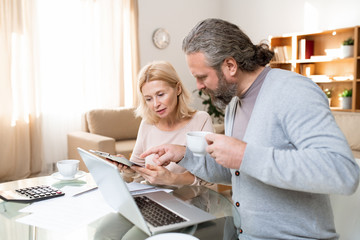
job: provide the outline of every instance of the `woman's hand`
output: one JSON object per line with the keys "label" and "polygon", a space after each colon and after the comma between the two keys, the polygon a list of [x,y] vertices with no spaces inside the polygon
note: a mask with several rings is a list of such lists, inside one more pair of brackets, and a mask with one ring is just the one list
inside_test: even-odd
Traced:
{"label": "woman's hand", "polygon": [[[135,171],[127,166],[123,164],[117,162],[107,158],[106,161],[107,161],[112,164],[116,166],[117,166],[117,167],[119,171],[124,173],[127,174],[131,174],[135,173]],[[121,154],[118,154],[115,156],[120,157],[125,157]]]}
{"label": "woman's hand", "polygon": [[176,182],[176,174],[175,174],[171,172],[167,169],[165,167],[152,165],[147,163],[146,167],[140,167],[134,166],[130,167],[137,172],[146,180],[151,184],[164,185],[177,185]]}

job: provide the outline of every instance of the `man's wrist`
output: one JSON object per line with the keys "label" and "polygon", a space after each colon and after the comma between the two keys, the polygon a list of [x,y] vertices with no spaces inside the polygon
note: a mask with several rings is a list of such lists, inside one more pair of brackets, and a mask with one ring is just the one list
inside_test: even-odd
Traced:
{"label": "man's wrist", "polygon": [[179,161],[175,162],[177,163],[181,162],[185,157],[186,155],[187,149],[186,145],[182,145],[182,146],[184,149],[183,155],[182,156]]}
{"label": "man's wrist", "polygon": [[185,151],[182,159],[180,161],[176,162],[181,166],[187,168],[184,166],[191,163],[188,163],[188,159],[192,159],[193,154],[191,150],[187,148],[185,148]]}

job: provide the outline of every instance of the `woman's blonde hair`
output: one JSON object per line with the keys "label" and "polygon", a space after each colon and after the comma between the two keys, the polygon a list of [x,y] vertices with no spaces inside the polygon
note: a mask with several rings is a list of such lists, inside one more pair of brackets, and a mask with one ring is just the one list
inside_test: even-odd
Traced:
{"label": "woman's blonde hair", "polygon": [[158,80],[166,82],[169,86],[175,89],[179,86],[181,90],[180,94],[178,96],[178,102],[176,108],[176,113],[177,119],[187,118],[192,116],[196,111],[189,106],[191,100],[191,96],[188,91],[184,86],[181,81],[176,71],[173,66],[169,63],[164,61],[155,61],[148,64],[141,69],[138,75],[138,79],[137,90],[139,98],[139,103],[137,108],[135,111],[136,116],[139,117],[139,116],[149,124],[155,124],[161,119],[152,111],[151,111],[147,105],[142,93],[142,88],[145,83]]}

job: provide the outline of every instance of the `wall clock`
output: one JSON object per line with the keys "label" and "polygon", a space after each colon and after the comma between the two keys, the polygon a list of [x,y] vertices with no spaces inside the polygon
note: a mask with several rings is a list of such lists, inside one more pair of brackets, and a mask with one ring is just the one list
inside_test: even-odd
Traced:
{"label": "wall clock", "polygon": [[165,48],[169,45],[170,41],[170,36],[168,32],[164,29],[163,28],[159,28],[155,30],[153,34],[153,42],[156,47],[160,49],[164,49]]}

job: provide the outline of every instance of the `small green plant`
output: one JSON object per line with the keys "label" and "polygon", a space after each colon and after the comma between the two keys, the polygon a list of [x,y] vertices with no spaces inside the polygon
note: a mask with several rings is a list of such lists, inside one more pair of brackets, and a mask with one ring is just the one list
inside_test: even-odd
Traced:
{"label": "small green plant", "polygon": [[352,89],[348,89],[350,90],[346,89],[340,94],[338,95],[341,97],[352,97]]}
{"label": "small green plant", "polygon": [[354,45],[354,39],[351,37],[347,38],[349,39],[343,41],[343,45],[346,45],[344,46],[349,45]]}
{"label": "small green plant", "polygon": [[219,123],[222,123],[224,118],[224,112],[220,109],[217,108],[212,102],[211,97],[204,93],[200,90],[195,89],[193,92],[197,92],[199,97],[203,100],[202,103],[202,104],[206,106],[206,112],[212,117],[218,120]]}
{"label": "small green plant", "polygon": [[333,89],[332,91],[332,89],[328,89],[328,88],[324,90],[325,95],[326,93],[327,98],[331,98],[332,96]]}

